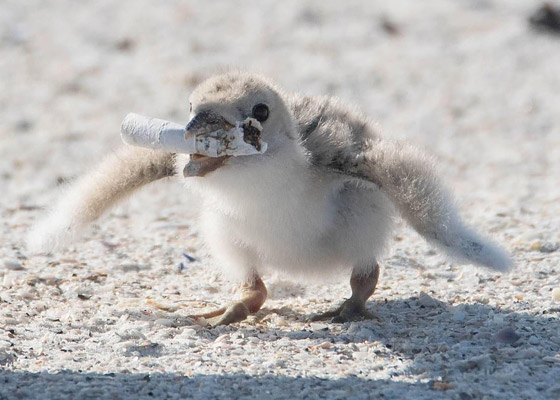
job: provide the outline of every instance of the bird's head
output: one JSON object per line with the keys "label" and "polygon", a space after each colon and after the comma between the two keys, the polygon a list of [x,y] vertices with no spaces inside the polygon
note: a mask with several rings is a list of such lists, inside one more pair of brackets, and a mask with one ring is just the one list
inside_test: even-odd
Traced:
{"label": "bird's head", "polygon": [[[194,90],[189,99],[190,111],[190,120],[187,125],[187,133],[198,135],[235,126],[236,122],[244,121],[248,117],[256,119],[262,126],[262,140],[268,144],[267,154],[270,155],[280,151],[296,138],[293,118],[278,89],[272,83],[257,75],[240,72],[231,72],[222,75],[218,75],[203,82]],[[197,171],[195,175],[201,176],[216,169],[225,163],[227,156],[212,159],[196,155],[190,158],[203,166],[203,175]]]}

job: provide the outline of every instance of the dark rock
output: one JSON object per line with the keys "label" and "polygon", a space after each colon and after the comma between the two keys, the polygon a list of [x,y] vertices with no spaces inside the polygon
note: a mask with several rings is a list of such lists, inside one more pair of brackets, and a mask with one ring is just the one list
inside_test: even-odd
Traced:
{"label": "dark rock", "polygon": [[520,337],[511,327],[507,327],[502,329],[496,334],[495,339],[497,342],[505,344],[512,344],[516,342],[516,341],[520,339]]}
{"label": "dark rock", "polygon": [[543,3],[529,18],[529,22],[532,27],[537,30],[549,33],[560,35],[560,7],[555,7],[548,3]]}

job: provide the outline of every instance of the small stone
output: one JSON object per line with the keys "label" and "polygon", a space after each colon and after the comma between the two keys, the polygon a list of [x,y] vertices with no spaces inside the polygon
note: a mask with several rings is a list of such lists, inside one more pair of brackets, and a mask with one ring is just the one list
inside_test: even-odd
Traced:
{"label": "small stone", "polygon": [[197,318],[193,321],[194,323],[195,324],[202,327],[205,327],[209,325],[208,321],[203,317],[198,317],[200,318]]}
{"label": "small stone", "polygon": [[560,301],[560,288],[554,288],[552,292],[552,299],[555,301]]}
{"label": "small stone", "polygon": [[557,243],[550,243],[548,242],[543,244],[537,249],[542,253],[550,253],[554,252],[559,249],[559,244]]}
{"label": "small stone", "polygon": [[195,329],[191,328],[184,328],[180,335],[179,335],[180,337],[191,338],[196,336],[197,332]]}
{"label": "small stone", "polygon": [[529,338],[529,344],[534,345],[536,345],[540,343],[539,339],[534,335]]}
{"label": "small stone", "polygon": [[419,293],[417,303],[421,306],[428,308],[438,307],[439,306],[439,302],[435,299],[429,295],[422,291],[422,292]]}
{"label": "small stone", "polygon": [[17,296],[20,298],[27,299],[27,300],[35,298],[35,292],[30,290],[24,289],[17,292]]}
{"label": "small stone", "polygon": [[280,316],[278,316],[274,319],[274,323],[278,326],[283,327],[287,327],[291,325],[286,321],[286,319]]}
{"label": "small stone", "polygon": [[371,358],[371,355],[366,351],[359,351],[353,353],[353,357],[358,360],[363,360]]}
{"label": "small stone", "polygon": [[555,34],[560,34],[560,8],[552,5],[545,2],[529,17],[529,22],[534,29],[544,32]]}
{"label": "small stone", "polygon": [[453,321],[456,322],[461,322],[465,320],[467,314],[463,311],[458,311],[453,314]]}
{"label": "small stone", "polygon": [[7,287],[11,287],[14,285],[15,281],[13,274],[6,273],[3,278],[2,282],[2,286]]}
{"label": "small stone", "polygon": [[537,349],[533,348],[527,348],[529,349],[524,349],[522,350],[518,353],[520,358],[528,358],[526,359],[538,357],[540,354],[540,353]]}
{"label": "small stone", "polygon": [[249,343],[256,344],[260,343],[260,340],[256,337],[250,337],[247,339]]}
{"label": "small stone", "polygon": [[155,323],[163,326],[170,327],[174,326],[174,321],[171,319],[162,318],[156,320]]}
{"label": "small stone", "polygon": [[516,341],[520,339],[520,337],[511,327],[507,327],[502,329],[496,334],[495,339],[497,342],[505,344],[512,344],[516,342]]}
{"label": "small stone", "polygon": [[177,310],[178,308],[176,305],[164,302],[159,300],[156,300],[149,298],[146,299],[146,304],[153,307],[164,311],[173,312]]}
{"label": "small stone", "polygon": [[493,315],[493,322],[497,324],[503,324],[504,322],[504,316],[501,314],[497,314]]}
{"label": "small stone", "polygon": [[456,386],[450,383],[437,381],[432,383],[431,387],[436,390],[448,390],[456,388],[454,387]]}
{"label": "small stone", "polygon": [[116,49],[123,52],[127,52],[133,49],[134,49],[136,43],[135,43],[133,39],[129,38],[123,38],[116,41],[115,46]]}
{"label": "small stone", "polygon": [[382,16],[384,17],[381,17],[380,22],[381,27],[385,32],[386,33],[391,36],[396,36],[400,34],[400,29],[398,25],[393,21],[386,16]]}
{"label": "small stone", "polygon": [[310,325],[311,329],[315,331],[324,330],[328,329],[328,325],[323,323],[319,323],[314,322],[310,323]]}
{"label": "small stone", "polygon": [[4,264],[6,268],[7,269],[15,271],[20,271],[25,269],[19,262],[15,261],[5,261]]}

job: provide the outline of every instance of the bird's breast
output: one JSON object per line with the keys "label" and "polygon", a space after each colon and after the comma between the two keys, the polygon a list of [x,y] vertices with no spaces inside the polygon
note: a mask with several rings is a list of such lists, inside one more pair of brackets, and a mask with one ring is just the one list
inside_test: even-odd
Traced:
{"label": "bird's breast", "polygon": [[273,171],[259,170],[260,174],[239,176],[234,174],[228,179],[223,179],[216,185],[207,185],[205,189],[204,223],[218,224],[228,237],[257,253],[263,263],[279,267],[296,268],[326,261],[331,255],[332,247],[329,242],[329,234],[334,228],[337,211],[332,200],[332,195],[338,184],[331,176],[314,176],[310,170],[287,167],[281,170],[277,168]]}

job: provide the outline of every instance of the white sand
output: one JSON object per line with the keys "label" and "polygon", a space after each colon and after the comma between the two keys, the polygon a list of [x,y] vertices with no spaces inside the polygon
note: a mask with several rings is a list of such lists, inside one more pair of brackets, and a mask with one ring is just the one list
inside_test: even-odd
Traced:
{"label": "white sand", "polygon": [[[559,288],[560,234],[560,38],[531,32],[526,20],[536,3],[522,0],[397,1],[371,6],[366,2],[313,1],[203,2],[98,1],[94,2],[3,0],[0,10],[0,243],[0,399],[289,398],[354,398],[467,399],[490,398],[556,399],[560,397],[560,299],[553,300],[553,290]],[[406,227],[399,227],[377,291],[368,306],[380,319],[343,325],[307,323],[307,316],[338,303],[350,293],[347,282],[320,285],[289,281],[289,277],[265,277],[271,295],[263,310],[245,323],[213,329],[191,326],[185,315],[227,302],[234,290],[218,276],[198,243],[187,200],[179,182],[157,183],[115,210],[75,246],[51,256],[32,257],[23,246],[25,231],[60,192],[60,183],[84,173],[105,154],[120,146],[119,125],[129,110],[185,123],[190,89],[216,68],[227,65],[245,67],[270,75],[288,89],[338,96],[361,107],[383,127],[386,135],[408,139],[436,155],[466,220],[511,250],[518,268],[507,276],[451,264]],[[401,34],[391,35],[381,27],[384,17],[395,23]],[[183,251],[197,259],[188,263]]]}

